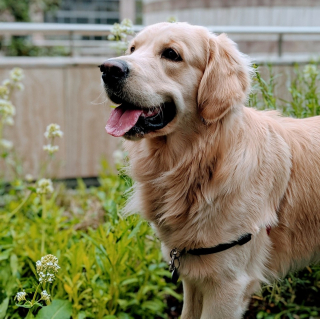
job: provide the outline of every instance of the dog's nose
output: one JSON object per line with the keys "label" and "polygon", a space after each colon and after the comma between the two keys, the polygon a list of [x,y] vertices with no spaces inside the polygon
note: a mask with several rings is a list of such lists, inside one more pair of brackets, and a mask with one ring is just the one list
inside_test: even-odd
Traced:
{"label": "dog's nose", "polygon": [[102,78],[103,80],[106,84],[111,82],[118,81],[124,79],[128,76],[129,70],[128,66],[126,62],[122,60],[111,60],[113,59],[105,61],[101,66],[100,64],[100,70],[102,73]]}

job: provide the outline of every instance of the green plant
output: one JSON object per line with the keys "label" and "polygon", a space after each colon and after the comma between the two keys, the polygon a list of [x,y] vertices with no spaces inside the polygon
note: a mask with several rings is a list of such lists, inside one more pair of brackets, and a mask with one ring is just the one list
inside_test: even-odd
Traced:
{"label": "green plant", "polygon": [[13,150],[13,143],[9,140],[5,138],[5,130],[6,126],[10,126],[14,125],[14,117],[16,113],[16,107],[12,104],[11,99],[15,89],[23,90],[25,88],[21,82],[24,77],[23,70],[19,68],[15,68],[11,70],[11,71],[8,79],[5,79],[0,87],[0,157],[1,155],[0,163],[5,168],[4,172],[0,172],[0,179],[2,179],[9,176],[5,176],[5,172],[11,170],[15,177],[17,177],[17,166],[15,160],[15,154]]}
{"label": "green plant", "polygon": [[41,47],[33,45],[31,41],[30,37],[22,36],[13,36],[10,41],[8,45],[2,45],[2,47],[0,42],[0,47],[3,51],[6,56],[69,56],[70,52],[64,47],[59,46],[51,47]]}
{"label": "green plant", "polygon": [[[28,309],[27,319],[34,318],[34,313],[39,307],[42,308],[44,303],[50,306],[51,295],[45,290],[50,288],[46,285],[53,282],[57,273],[60,268],[58,264],[58,258],[50,254],[43,257],[36,262],[36,270],[39,282],[33,294],[32,300],[26,299],[27,295],[26,290],[21,291],[16,294],[15,299],[18,303],[16,306]],[[41,285],[43,289],[40,294],[39,299],[37,297],[36,299],[38,291]],[[43,313],[42,309],[38,313],[37,318],[41,317]],[[69,317],[70,317],[71,313],[68,313]],[[54,306],[51,306],[49,311]],[[47,310],[44,311],[47,312]]]}
{"label": "green plant", "polygon": [[124,19],[120,24],[116,22],[113,26],[109,36],[108,35],[108,40],[117,42],[113,45],[113,46],[119,53],[120,54],[126,50],[128,45],[128,36],[132,36],[134,34],[132,21],[129,19]]}
{"label": "green plant", "polygon": [[279,74],[275,75],[271,65],[267,66],[269,72],[268,81],[262,78],[258,70],[257,66],[254,66],[254,72],[252,90],[249,96],[248,105],[261,110],[270,109],[279,110],[283,115],[299,118],[303,118],[320,114],[320,105],[319,107],[320,95],[319,83],[320,77],[320,73],[317,63],[306,64],[303,68],[298,65],[294,65],[294,76],[292,77],[288,86],[288,91],[290,96],[290,100],[285,100],[281,97],[277,97],[275,90],[278,78],[282,76]]}
{"label": "green plant", "polygon": [[30,22],[30,15],[31,11],[40,11],[45,12],[55,10],[59,7],[61,0],[18,0],[20,1],[12,0],[0,0],[0,12],[5,12],[14,18],[14,21],[19,22]]}
{"label": "green plant", "polygon": [[[32,17],[32,13],[36,13],[40,12],[43,13],[56,10],[60,7],[61,0],[0,0],[0,13],[1,21],[6,21],[27,22],[31,22]],[[32,44],[29,37],[25,36],[12,36],[8,45],[0,39],[0,48],[6,56],[52,56],[61,55],[65,56],[70,54],[62,47],[39,47]]]}
{"label": "green plant", "polygon": [[[66,191],[63,187],[48,197],[46,219],[40,218],[44,207],[38,195],[33,193],[30,199],[9,222],[5,217],[7,211],[13,209],[18,204],[10,200],[1,211],[0,216],[5,222],[0,225],[0,300],[9,300],[6,311],[13,318],[18,318],[25,312],[14,304],[13,297],[17,290],[31,292],[38,285],[34,278],[36,271],[34,264],[42,254],[42,234],[41,229],[45,226],[46,232],[44,241],[45,253],[51,253],[59,258],[60,270],[50,292],[53,300],[69,300],[72,305],[73,318],[142,318],[165,317],[165,295],[172,295],[180,299],[182,298],[173,291],[173,285],[168,282],[169,273],[166,264],[162,262],[159,244],[148,224],[135,215],[124,219],[118,212],[124,200],[122,193],[127,189],[126,178],[105,175],[101,177],[101,186],[87,190],[80,181],[77,191]],[[87,223],[86,216],[102,213],[104,222]],[[16,191],[11,191],[11,197],[17,196]]]}

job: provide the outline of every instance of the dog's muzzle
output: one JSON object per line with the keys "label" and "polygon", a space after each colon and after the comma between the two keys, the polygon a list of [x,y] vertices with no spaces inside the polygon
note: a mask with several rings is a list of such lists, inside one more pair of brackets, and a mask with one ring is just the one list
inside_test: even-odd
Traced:
{"label": "dog's muzzle", "polygon": [[127,78],[129,74],[129,69],[127,64],[125,61],[116,59],[110,59],[101,64],[100,66],[100,70],[102,73],[102,79],[103,81],[108,87],[117,86],[119,83]]}
{"label": "dog's muzzle", "polygon": [[[130,94],[127,88],[130,87],[129,74],[130,70],[128,64],[124,60],[118,59],[109,59],[99,66],[102,73],[102,77],[107,95],[112,102],[119,105],[119,106],[112,111],[106,126],[107,132],[113,136],[118,137],[122,136],[128,139],[139,139],[148,133],[160,130],[173,120],[176,115],[177,110],[173,101],[165,101],[156,105],[137,105],[133,103],[136,99],[131,98]],[[142,82],[140,89],[143,92],[143,84]],[[146,103],[143,99],[141,102]]]}

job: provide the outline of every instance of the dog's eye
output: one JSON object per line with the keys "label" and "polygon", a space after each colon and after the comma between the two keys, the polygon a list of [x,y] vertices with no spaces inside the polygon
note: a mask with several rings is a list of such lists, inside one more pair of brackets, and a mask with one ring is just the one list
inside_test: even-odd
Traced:
{"label": "dog's eye", "polygon": [[172,49],[170,48],[164,50],[161,57],[174,61],[182,61],[182,59],[178,53]]}
{"label": "dog's eye", "polygon": [[133,45],[130,49],[130,51],[132,54],[135,50],[135,47]]}

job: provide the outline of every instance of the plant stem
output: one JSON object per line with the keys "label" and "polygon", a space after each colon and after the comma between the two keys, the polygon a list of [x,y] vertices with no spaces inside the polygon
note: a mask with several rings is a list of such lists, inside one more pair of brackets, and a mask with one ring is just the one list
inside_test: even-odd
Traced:
{"label": "plant stem", "polygon": [[8,219],[12,219],[10,218],[12,217],[20,210],[30,197],[32,193],[31,191],[30,191],[23,200],[18,207],[17,207],[8,215]]}
{"label": "plant stem", "polygon": [[45,244],[46,226],[45,222],[46,216],[46,195],[44,194],[41,195],[42,209],[42,231],[41,248],[41,254],[43,257],[45,249]]}
{"label": "plant stem", "polygon": [[33,298],[31,302],[31,305],[32,307],[35,301],[38,289],[41,284],[42,283],[39,283],[34,294]]}

